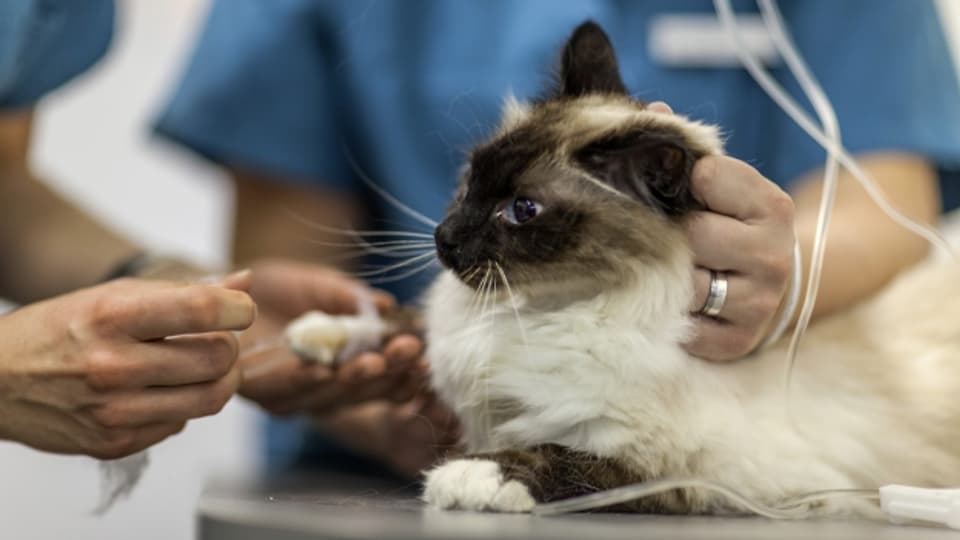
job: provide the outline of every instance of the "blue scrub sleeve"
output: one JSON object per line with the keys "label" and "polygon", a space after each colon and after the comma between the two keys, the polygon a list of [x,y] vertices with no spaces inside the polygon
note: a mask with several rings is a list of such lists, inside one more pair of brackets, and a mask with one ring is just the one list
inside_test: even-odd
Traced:
{"label": "blue scrub sleeve", "polygon": [[[960,163],[960,84],[933,1],[901,0],[845,0],[841,2],[781,2],[796,44],[832,102],[839,118],[844,144],[853,152],[893,150],[921,154],[932,160],[941,171],[941,183],[955,182]],[[823,164],[825,152],[790,120],[784,116],[773,126],[778,135],[770,138],[782,145],[772,169],[780,178],[789,179]],[[943,185],[946,207],[956,207],[956,186]],[[784,76],[786,89],[805,103],[798,83]]]}
{"label": "blue scrub sleeve", "polygon": [[10,109],[30,106],[44,95],[88,69],[106,53],[111,41],[114,22],[114,6],[112,0],[1,0],[0,5],[0,109]]}
{"label": "blue scrub sleeve", "polygon": [[345,172],[336,115],[338,99],[327,40],[334,34],[324,29],[312,3],[256,0],[217,0],[213,5],[184,77],[156,125],[157,133],[182,144],[219,163],[267,171],[287,178],[345,186],[351,178]]}

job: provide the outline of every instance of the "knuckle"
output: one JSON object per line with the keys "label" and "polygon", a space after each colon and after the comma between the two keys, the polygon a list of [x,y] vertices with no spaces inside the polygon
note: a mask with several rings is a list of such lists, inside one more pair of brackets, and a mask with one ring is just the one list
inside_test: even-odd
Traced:
{"label": "knuckle", "polygon": [[209,350],[208,356],[208,360],[210,364],[212,377],[220,378],[228,374],[233,367],[238,355],[238,344],[236,338],[231,334],[223,332],[218,332],[207,337]]}
{"label": "knuckle", "polygon": [[219,413],[227,403],[233,395],[232,386],[228,386],[223,384],[218,384],[213,390],[205,394],[201,401],[199,409],[200,415],[204,416],[213,415]]}
{"label": "knuckle", "polygon": [[110,430],[120,428],[124,426],[127,420],[125,412],[120,408],[116,406],[107,404],[95,408],[91,410],[90,414],[95,423],[101,427]]}
{"label": "knuckle", "polygon": [[115,459],[123,457],[133,453],[138,450],[136,434],[133,430],[109,430],[102,433],[98,442],[92,453],[93,456],[99,459]]}
{"label": "knuckle", "polygon": [[753,310],[755,314],[755,319],[762,321],[768,321],[779,308],[780,302],[780,298],[771,292],[770,293],[760,294],[756,295],[753,301]]}
{"label": "knuckle", "polygon": [[130,315],[128,306],[114,295],[101,295],[94,300],[86,316],[87,324],[94,329],[102,331],[113,329],[119,321],[124,319]]}
{"label": "knuckle", "polygon": [[99,349],[88,353],[85,369],[85,382],[90,389],[96,392],[104,392],[114,389],[120,385],[124,378],[125,373],[123,358],[113,350],[107,349]]}
{"label": "knuckle", "polygon": [[189,297],[186,307],[189,312],[190,321],[196,326],[208,328],[216,325],[219,317],[220,302],[216,296],[210,291],[204,288],[197,288]]}
{"label": "knuckle", "polygon": [[783,284],[789,277],[793,268],[793,257],[785,254],[767,253],[760,257],[759,266],[764,269],[764,274],[776,281],[778,286]]}
{"label": "knuckle", "polygon": [[770,210],[772,215],[780,219],[784,223],[792,223],[794,219],[796,209],[794,201],[787,193],[777,187],[776,189],[771,190],[771,194],[768,198],[767,202],[767,206]]}
{"label": "knuckle", "polygon": [[705,190],[717,179],[722,159],[720,156],[711,156],[701,157],[695,164],[691,177],[692,186],[695,193],[701,193]]}
{"label": "knuckle", "polygon": [[732,360],[742,357],[752,350],[753,342],[753,335],[745,329],[740,328],[730,329],[726,337],[723,349],[725,353],[725,359]]}

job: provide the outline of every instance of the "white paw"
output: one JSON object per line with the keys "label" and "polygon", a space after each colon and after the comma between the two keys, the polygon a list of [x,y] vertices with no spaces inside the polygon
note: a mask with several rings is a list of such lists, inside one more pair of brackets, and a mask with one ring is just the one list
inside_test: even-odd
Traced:
{"label": "white paw", "polygon": [[349,358],[360,352],[374,349],[378,346],[385,330],[383,322],[377,317],[344,315],[334,316],[316,310],[305,314],[288,324],[285,333],[286,340],[291,349],[304,360],[311,361],[324,365],[330,365],[342,357]]}
{"label": "white paw", "polygon": [[457,459],[443,464],[427,473],[423,498],[428,505],[443,509],[456,509],[476,511],[511,512],[530,512],[537,503],[526,486],[514,479],[505,482],[498,463],[488,460]]}

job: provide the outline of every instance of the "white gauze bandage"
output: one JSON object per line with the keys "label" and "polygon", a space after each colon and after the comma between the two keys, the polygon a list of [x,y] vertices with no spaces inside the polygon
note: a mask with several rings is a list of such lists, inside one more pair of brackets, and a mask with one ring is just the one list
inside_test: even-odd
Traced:
{"label": "white gauze bandage", "polygon": [[285,338],[288,345],[295,353],[305,360],[325,365],[330,365],[350,358],[361,352],[378,349],[388,329],[387,325],[380,316],[370,291],[359,286],[355,291],[358,304],[358,311],[356,315],[332,315],[318,311],[310,311],[295,319],[286,327]]}

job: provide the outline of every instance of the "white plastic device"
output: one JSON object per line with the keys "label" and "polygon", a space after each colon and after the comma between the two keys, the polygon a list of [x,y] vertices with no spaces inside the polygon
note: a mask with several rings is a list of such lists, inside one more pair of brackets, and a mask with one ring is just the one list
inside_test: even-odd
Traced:
{"label": "white plastic device", "polygon": [[879,488],[881,510],[887,515],[891,522],[901,524],[914,521],[926,523],[939,524],[954,529],[960,529],[960,489],[930,489],[898,485],[889,485]]}

